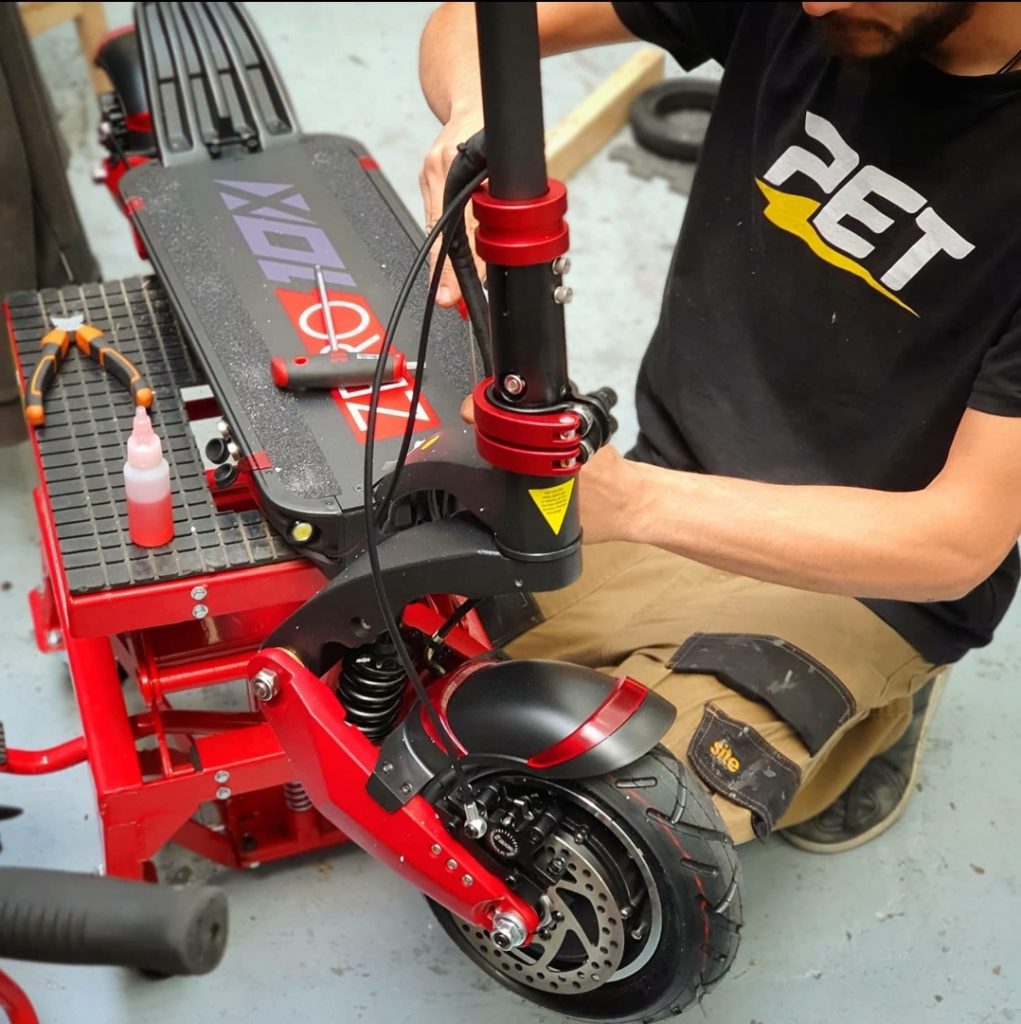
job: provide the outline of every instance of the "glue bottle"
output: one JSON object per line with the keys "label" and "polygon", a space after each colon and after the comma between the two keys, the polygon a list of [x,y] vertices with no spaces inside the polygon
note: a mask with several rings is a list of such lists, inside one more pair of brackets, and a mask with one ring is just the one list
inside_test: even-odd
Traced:
{"label": "glue bottle", "polygon": [[155,547],[167,544],[173,537],[174,531],[169,466],[163,455],[160,438],[154,432],[150,418],[145,408],[138,405],[135,413],[132,433],[127,442],[127,460],[124,467],[125,489],[127,502],[129,529],[132,542],[140,546]]}

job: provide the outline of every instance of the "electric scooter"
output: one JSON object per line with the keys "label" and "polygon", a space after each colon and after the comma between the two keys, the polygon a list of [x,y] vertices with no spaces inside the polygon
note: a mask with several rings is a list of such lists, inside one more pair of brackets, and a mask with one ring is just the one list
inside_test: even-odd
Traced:
{"label": "electric scooter", "polygon": [[[568,376],[564,321],[568,240],[565,187],[546,177],[537,24],[534,4],[476,4],[485,118],[484,133],[465,142],[448,178],[443,215],[425,238],[363,147],[349,138],[304,135],[264,44],[239,3],[140,3],[134,31],[110,38],[98,56],[116,87],[102,107],[107,183],[128,217],[223,414],[220,485],[243,488],[278,535],[322,571],[329,581],[272,631],[246,669],[253,701],[285,750],[303,794],[328,821],[421,890],[448,935],[474,963],[515,993],[566,1015],[597,1021],[652,1021],[679,1013],[719,982],[734,959],[741,925],[740,872],[732,842],[707,793],[660,742],[674,718],[674,707],[636,682],[559,662],[510,660],[501,649],[510,622],[535,609],[530,595],[565,587],[582,571],[578,472],[612,433],[612,392],[579,393]],[[433,244],[457,271],[471,324],[433,324],[438,270],[425,290],[422,271]],[[293,387],[287,375],[325,360],[372,375]],[[484,286],[477,275],[463,226],[469,202],[478,221],[476,250],[487,266]],[[457,409],[470,390],[475,422],[466,425]]]}

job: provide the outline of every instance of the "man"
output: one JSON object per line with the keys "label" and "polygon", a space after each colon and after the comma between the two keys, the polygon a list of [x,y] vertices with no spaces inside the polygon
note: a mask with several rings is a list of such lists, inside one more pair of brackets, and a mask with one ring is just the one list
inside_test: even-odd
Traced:
{"label": "man", "polygon": [[[889,827],[904,807],[946,665],[989,641],[1016,588],[1021,517],[1021,69],[1021,3],[552,3],[538,5],[543,55],[640,37],[663,46],[688,70],[713,57],[726,67],[655,331],[637,385],[640,437],[628,460],[606,448],[581,473],[586,567],[578,583],[539,599],[545,621],[509,646],[514,656],[559,658],[632,675],[677,705],[678,719],[665,741],[708,786],[736,842],[780,828],[795,845],[822,852],[855,847]],[[443,176],[456,144],[482,126],[471,4],[448,4],[436,11],[423,36],[421,70],[425,95],[444,126],[421,174],[428,218],[438,217]],[[452,278],[442,301],[457,299]]]}

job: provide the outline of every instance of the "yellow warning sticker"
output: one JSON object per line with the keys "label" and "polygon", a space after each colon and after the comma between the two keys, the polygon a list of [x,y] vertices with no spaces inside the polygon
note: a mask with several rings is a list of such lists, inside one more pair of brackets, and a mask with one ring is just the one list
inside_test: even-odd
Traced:
{"label": "yellow warning sticker", "polygon": [[573,477],[565,482],[549,488],[535,489],[529,489],[529,494],[555,535],[559,535],[571,500],[576,479]]}

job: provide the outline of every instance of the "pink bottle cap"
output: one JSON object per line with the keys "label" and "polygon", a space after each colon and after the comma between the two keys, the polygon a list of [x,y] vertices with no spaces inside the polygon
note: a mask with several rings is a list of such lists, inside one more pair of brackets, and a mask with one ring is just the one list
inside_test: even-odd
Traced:
{"label": "pink bottle cap", "polygon": [[163,458],[161,440],[153,429],[150,417],[144,407],[138,406],[135,412],[132,433],[127,442],[127,463],[134,468],[143,469],[157,467]]}

